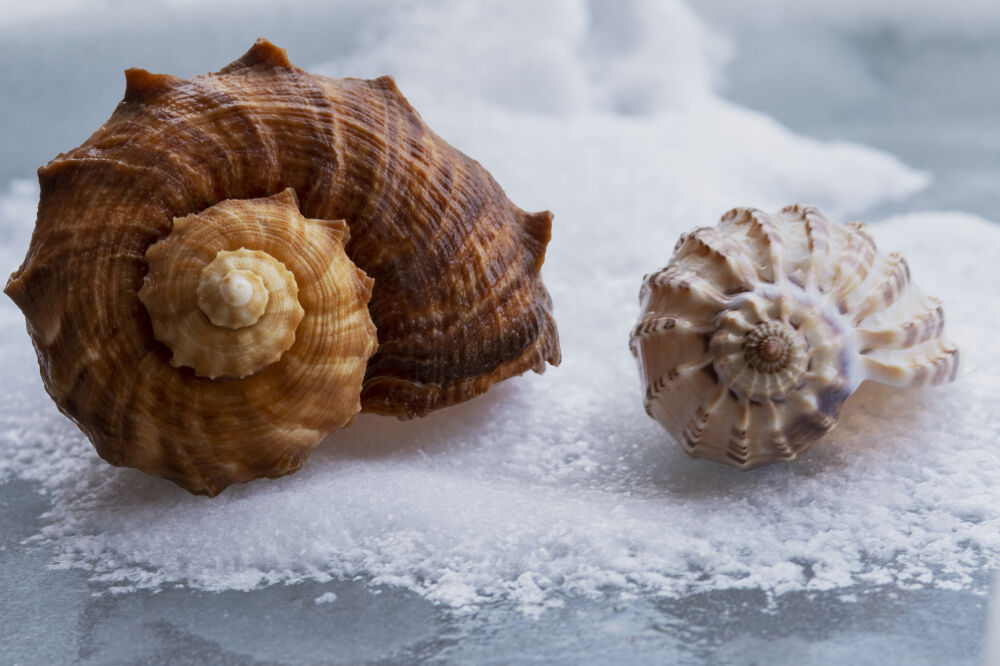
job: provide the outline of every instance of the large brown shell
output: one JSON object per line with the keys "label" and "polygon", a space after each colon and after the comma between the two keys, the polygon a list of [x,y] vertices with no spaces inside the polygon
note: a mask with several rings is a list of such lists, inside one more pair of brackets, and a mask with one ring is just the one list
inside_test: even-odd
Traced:
{"label": "large brown shell", "polygon": [[[103,457],[119,465],[134,436],[127,395],[137,393],[174,411],[183,370],[170,365],[171,351],[155,340],[148,315],[138,296],[148,269],[146,250],[169,234],[173,219],[195,214],[223,201],[267,197],[292,188],[305,218],[346,221],[351,231],[346,253],[374,282],[369,309],[378,331],[378,350],[368,364],[361,396],[362,410],[408,418],[471,398],[502,379],[561,360],[549,296],[538,276],[550,236],[551,213],[527,213],[513,205],[482,166],[434,135],[388,77],[370,80],[317,77],[291,65],[282,49],[260,39],[244,56],[220,71],[186,80],[136,69],[126,71],[126,95],[107,122],[81,146],[58,157],[39,170],[41,195],[36,226],[24,264],[12,275],[5,291],[25,313],[46,387],[61,409],[87,432]],[[205,427],[242,431],[252,447],[253,430],[221,417]],[[150,364],[175,382],[146,387]]]}
{"label": "large brown shell", "polygon": [[701,227],[681,236],[669,265],[645,278],[640,294],[640,315],[629,342],[638,362],[646,410],[692,455],[748,469],[773,461],[795,459],[804,449],[835,426],[842,405],[865,379],[906,387],[942,384],[956,379],[960,352],[945,338],[942,303],[924,294],[910,279],[909,267],[901,255],[880,253],[866,227],[860,223],[838,224],[828,221],[812,206],[792,205],[774,214],[741,207],[726,213],[716,227]]}

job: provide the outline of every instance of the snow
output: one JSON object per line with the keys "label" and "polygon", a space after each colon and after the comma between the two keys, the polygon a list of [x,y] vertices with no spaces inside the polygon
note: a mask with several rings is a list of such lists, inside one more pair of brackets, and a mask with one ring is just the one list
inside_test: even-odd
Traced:
{"label": "snow", "polygon": [[314,603],[317,605],[332,604],[336,602],[338,597],[335,592],[327,592],[319,596],[314,599]]}
{"label": "snow", "polygon": [[[520,207],[554,211],[553,237],[542,274],[554,300],[564,355],[562,366],[495,385],[485,396],[412,422],[365,415],[321,444],[301,473],[231,488],[213,500],[191,496],[169,482],[105,464],[45,395],[20,313],[4,298],[0,309],[0,478],[35,480],[54,503],[33,542],[46,543],[58,553],[54,566],[84,568],[114,591],[182,585],[211,591],[359,577],[376,585],[400,585],[459,612],[505,601],[533,615],[562,604],[567,596],[685,595],[695,591],[746,588],[777,595],[798,590],[851,590],[877,584],[977,589],[977,573],[1000,565],[1000,438],[996,426],[1000,356],[992,342],[1000,321],[996,303],[1000,226],[966,213],[929,211],[871,222],[879,247],[905,254],[918,284],[945,303],[950,334],[966,354],[964,375],[952,386],[908,392],[866,383],[847,403],[839,427],[796,462],[746,473],[689,457],[642,410],[636,367],[627,347],[642,275],[665,264],[681,231],[715,222],[726,209],[745,204],[772,210],[793,202],[815,203],[831,218],[841,220],[920,190],[930,178],[884,153],[858,145],[798,137],[767,117],[724,102],[712,91],[730,47],[680,2],[628,2],[611,20],[598,20],[584,2],[410,5],[366,38],[365,49],[310,68],[334,75],[391,73],[435,131],[486,165]],[[33,222],[37,186],[15,180],[0,198],[0,265],[12,271],[24,255]]]}

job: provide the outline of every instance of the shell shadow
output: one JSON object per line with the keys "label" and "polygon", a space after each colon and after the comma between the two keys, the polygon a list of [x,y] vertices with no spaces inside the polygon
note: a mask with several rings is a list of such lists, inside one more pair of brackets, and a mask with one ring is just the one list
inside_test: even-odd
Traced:
{"label": "shell shadow", "polygon": [[901,456],[909,455],[907,449],[918,450],[926,446],[912,435],[925,433],[931,428],[940,426],[942,399],[963,390],[963,386],[954,384],[939,387],[903,390],[887,385],[870,381],[864,383],[846,402],[842,411],[840,422],[829,439],[837,441],[837,447],[847,461],[847,456],[861,456],[876,447],[879,451]]}
{"label": "shell shadow", "polygon": [[[439,452],[464,445],[463,432],[477,429],[497,414],[513,389],[508,384],[491,387],[488,392],[464,403],[434,412],[426,417],[407,421],[376,415],[359,415],[351,425],[326,437],[307,460],[304,468],[333,464],[339,461],[387,458],[395,456]],[[194,495],[168,480],[149,475],[134,469],[109,466],[98,458],[96,452],[90,451],[93,459],[88,458],[75,483],[54,489],[55,502],[74,504],[79,498],[84,497],[89,506],[115,512],[122,507],[121,498],[128,497],[128,508],[133,511],[149,507],[164,509],[171,505],[201,504],[212,499]],[[225,489],[219,496],[234,499],[270,492],[284,492],[286,483],[293,483],[300,472],[276,479],[258,479],[252,482],[235,484]],[[67,423],[64,428],[69,436],[83,438],[81,433],[71,432]]]}
{"label": "shell shadow", "polygon": [[843,456],[805,453],[795,462],[779,462],[746,471],[714,462],[689,456],[665,435],[666,440],[660,444],[676,449],[663,454],[651,465],[647,479],[634,493],[651,499],[668,497],[678,499],[699,500],[752,501],[756,498],[783,492],[802,482],[844,469],[848,465]]}
{"label": "shell shadow", "polygon": [[[894,387],[866,381],[844,404],[839,423],[834,430],[815,442],[794,461],[774,463],[746,471],[689,456],[662,430],[641,443],[647,449],[634,466],[648,465],[636,491],[646,497],[668,496],[691,499],[752,500],[762,494],[789,491],[805,482],[826,476],[840,476],[848,471],[854,460],[865,456],[883,458],[892,455],[907,455],[905,448],[922,446],[907,435],[925,430],[929,419],[933,419],[935,398],[931,390],[902,391]],[[936,392],[949,389],[945,387],[932,390]]]}
{"label": "shell shadow", "polygon": [[[904,391],[868,381],[846,402],[838,426],[790,463],[780,462],[745,471],[689,456],[653,421],[631,429],[631,437],[617,443],[594,441],[605,461],[583,484],[644,499],[673,498],[706,501],[754,501],[790,491],[818,477],[843,475],[859,457],[884,458],[907,455],[906,448],[923,446],[906,435],[923,431],[934,417],[936,394],[952,387],[929,390]],[[312,454],[305,467],[317,468],[347,462],[454,453],[471,446],[483,446],[474,435],[505,414],[517,400],[517,381],[495,385],[484,395],[418,419],[404,421],[380,415],[359,415],[349,427],[330,434]],[[92,498],[110,507],[127,495],[131,507],[205,501],[166,481],[129,469],[111,469],[95,461],[93,474],[105,477],[92,486]],[[234,485],[222,494],[231,498],[283,490],[284,483],[295,484],[295,475],[281,479]],[[605,415],[592,414],[583,429],[599,432],[610,427]],[[625,421],[647,417],[640,413],[621,415]]]}
{"label": "shell shadow", "polygon": [[98,455],[94,452],[94,458],[71,480],[49,490],[53,503],[77,519],[87,521],[89,517],[97,515],[132,514],[145,510],[157,513],[182,505],[196,505],[209,501],[208,497],[193,494],[169,480],[144,473],[136,469],[110,466],[104,461],[96,459]]}
{"label": "shell shadow", "polygon": [[470,438],[463,435],[480,430],[484,424],[497,416],[516,388],[514,381],[492,386],[487,392],[468,401],[433,412],[424,417],[406,420],[374,414],[361,414],[348,426],[327,436],[313,452],[308,465],[331,460],[359,460],[383,458],[416,453],[437,453],[464,446]]}

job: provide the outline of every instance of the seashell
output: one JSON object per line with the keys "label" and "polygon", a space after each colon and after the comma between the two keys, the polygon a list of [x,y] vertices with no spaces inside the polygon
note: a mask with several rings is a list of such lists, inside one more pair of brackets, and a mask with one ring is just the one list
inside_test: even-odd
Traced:
{"label": "seashell", "polygon": [[907,388],[952,382],[958,373],[959,351],[943,336],[944,316],[942,305],[911,283],[908,265],[900,255],[880,253],[863,223],[831,224],[814,207],[793,205],[771,215],[746,207],[727,212],[716,227],[703,227],[682,235],[666,268],[645,277],[640,294],[640,317],[630,336],[630,347],[638,362],[647,413],[662,424],[689,454],[747,469],[778,460],[793,460],[809,445],[835,426],[842,403],[867,379]]}
{"label": "seashell", "polygon": [[[232,482],[293,472],[325,433],[348,422],[360,405],[361,410],[409,418],[471,398],[496,381],[561,360],[550,299],[539,275],[550,233],[551,213],[527,213],[513,205],[485,169],[431,132],[388,76],[373,80],[325,78],[295,68],[282,50],[260,39],[244,56],[218,72],[185,79],[128,69],[125,96],[108,121],[83,144],[40,168],[41,197],[36,226],[25,261],[4,290],[25,313],[46,388],[61,409],[83,429],[104,459],[170,478],[193,492],[214,494]],[[377,330],[378,350],[360,313],[365,304]]]}
{"label": "seashell", "polygon": [[[54,301],[54,312],[31,312],[29,322],[39,353],[46,386],[61,408],[92,439],[100,455],[113,464],[133,467],[171,480],[194,493],[215,495],[231,483],[295,472],[327,433],[347,425],[360,410],[359,398],[367,361],[377,346],[375,329],[367,308],[373,281],[352,263],[343,249],[349,231],[343,221],[308,220],[300,212],[291,189],[269,198],[222,201],[197,214],[174,219],[171,232],[145,250],[148,275],[124,274],[142,288],[118,292],[102,287],[94,275],[106,261],[138,264],[143,255],[98,257],[90,264],[82,257],[69,256],[64,264],[45,264],[46,279],[66,289],[66,296]],[[135,316],[108,321],[108,314],[129,307]],[[112,328],[104,337],[84,337],[101,333],[102,324]],[[163,344],[150,343],[150,334]],[[30,295],[15,291],[20,300]]]}

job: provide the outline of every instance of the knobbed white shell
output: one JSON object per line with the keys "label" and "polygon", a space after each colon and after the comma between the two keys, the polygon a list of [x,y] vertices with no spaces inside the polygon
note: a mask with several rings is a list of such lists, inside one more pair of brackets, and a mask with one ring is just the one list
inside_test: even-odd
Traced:
{"label": "knobbed white shell", "polygon": [[959,351],[943,337],[944,317],[942,305],[911,283],[908,265],[899,254],[880,254],[863,223],[831,224],[813,207],[794,205],[772,215],[746,207],[727,212],[717,227],[701,227],[681,236],[669,265],[645,278],[640,294],[640,319],[631,334],[630,346],[639,363],[645,408],[690,454],[747,469],[778,460],[791,460],[835,425],[842,404],[866,378],[905,388],[953,382],[958,372]]}

